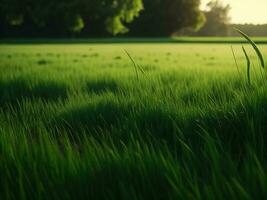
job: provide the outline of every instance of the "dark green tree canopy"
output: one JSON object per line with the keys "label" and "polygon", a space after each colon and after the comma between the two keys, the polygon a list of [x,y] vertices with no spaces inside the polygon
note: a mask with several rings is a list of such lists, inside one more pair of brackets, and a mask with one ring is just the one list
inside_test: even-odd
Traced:
{"label": "dark green tree canopy", "polygon": [[49,30],[56,32],[79,32],[86,26],[90,29],[100,29],[103,33],[107,32],[113,35],[120,33],[124,33],[128,31],[125,25],[127,23],[131,23],[143,8],[142,0],[56,0],[0,0],[0,9],[3,16],[1,20],[5,22],[7,26],[25,26],[29,25],[37,29],[44,30]]}
{"label": "dark green tree canopy", "polygon": [[168,36],[182,28],[189,27],[196,29],[202,24],[204,17],[202,13],[199,9],[200,0],[55,0],[0,0],[0,22],[1,34],[6,32],[8,36],[13,33],[20,36],[47,36],[55,37],[79,35],[87,37],[92,36],[98,37],[128,33],[130,31],[131,36]]}
{"label": "dark green tree canopy", "polygon": [[130,26],[132,35],[149,36],[169,36],[183,28],[188,28],[199,29],[202,25],[205,20],[203,13],[199,9],[200,4],[200,0],[143,0],[144,6],[144,11],[141,12],[139,18],[134,21]]}

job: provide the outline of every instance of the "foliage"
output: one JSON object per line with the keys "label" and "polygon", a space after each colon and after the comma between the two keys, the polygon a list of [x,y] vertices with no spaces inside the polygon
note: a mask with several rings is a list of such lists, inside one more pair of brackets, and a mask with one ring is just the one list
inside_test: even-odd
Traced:
{"label": "foliage", "polygon": [[30,32],[29,28],[34,31],[39,30],[47,32],[46,34],[50,34],[59,35],[70,32],[80,32],[85,26],[89,26],[93,28],[99,26],[101,31],[100,35],[108,32],[113,35],[126,32],[129,30],[125,27],[125,23],[129,23],[134,20],[134,18],[138,16],[139,11],[143,9],[142,0],[105,0],[101,1],[97,0],[62,0],[58,1],[48,0],[11,0],[2,0],[0,3],[0,7],[8,27],[16,25],[21,25],[20,29],[24,28],[26,32]]}
{"label": "foliage", "polygon": [[241,30],[247,34],[254,37],[262,37],[267,36],[267,24],[233,24],[229,26],[229,36],[236,36],[234,37],[241,35],[237,32],[236,32],[234,28]]}
{"label": "foliage", "polygon": [[204,36],[227,36],[228,34],[228,26],[230,22],[229,12],[230,10],[230,6],[228,5],[224,5],[221,0],[212,0],[207,4],[208,10],[204,12],[206,18],[206,22],[199,32],[198,31],[197,35]]}
{"label": "foliage", "polygon": [[169,36],[180,30],[180,29],[189,27],[196,30],[200,28],[203,24],[205,19],[204,18],[203,13],[199,10],[200,0],[157,0],[153,1],[149,0],[143,0],[144,6],[144,11],[140,15],[130,26],[131,31],[130,34],[134,36]]}
{"label": "foliage", "polygon": [[[130,35],[135,36],[145,35],[152,36],[169,36],[180,29],[188,27],[198,30],[204,22],[204,18],[203,13],[199,10],[200,0],[157,0],[153,1],[149,0],[64,0],[57,1],[49,0],[10,0],[0,0],[0,9],[3,16],[0,20],[6,23],[1,34],[4,36],[12,36],[12,33],[19,35],[31,36],[32,33],[38,36],[56,36],[73,35],[73,33],[79,33],[80,36],[96,36],[98,37],[112,35],[124,34],[131,30]],[[142,10],[142,15],[138,15]],[[135,20],[136,22],[131,25]],[[145,10],[143,6],[144,2]]]}

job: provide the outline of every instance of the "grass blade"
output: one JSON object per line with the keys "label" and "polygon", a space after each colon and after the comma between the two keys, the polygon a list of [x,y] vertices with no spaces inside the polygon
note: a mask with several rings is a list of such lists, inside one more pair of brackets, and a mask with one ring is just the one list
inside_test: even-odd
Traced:
{"label": "grass blade", "polygon": [[145,72],[141,66],[139,65],[137,65],[140,71],[144,74],[145,74]]}
{"label": "grass blade", "polygon": [[249,86],[251,83],[250,74],[250,70],[251,64],[250,59],[243,45],[242,48],[242,49],[246,59],[247,63],[247,74],[248,82]]}
{"label": "grass blade", "polygon": [[145,72],[143,68],[138,64],[136,64],[134,60],[128,52],[129,51],[124,50],[130,59],[133,63],[134,64],[136,71],[138,67],[138,69],[142,72],[140,73],[145,74]]}
{"label": "grass blade", "polygon": [[236,28],[234,29],[240,34],[251,44],[255,51],[260,61],[262,67],[264,68],[265,66],[263,57],[260,50],[259,49],[254,41],[250,39],[250,37],[240,30]]}
{"label": "grass blade", "polygon": [[236,57],[234,50],[232,45],[231,44],[231,49],[232,53],[235,63],[237,70],[241,80],[242,80],[242,75],[239,70],[239,68]]}
{"label": "grass blade", "polygon": [[136,74],[137,79],[139,80],[138,71],[137,70],[137,66],[135,62],[127,50],[124,50],[125,52],[132,62],[134,66]]}

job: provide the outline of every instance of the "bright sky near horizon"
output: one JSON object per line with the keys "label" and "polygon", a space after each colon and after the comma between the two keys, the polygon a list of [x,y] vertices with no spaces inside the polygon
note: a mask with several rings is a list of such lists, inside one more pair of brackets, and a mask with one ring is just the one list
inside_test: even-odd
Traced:
{"label": "bright sky near horizon", "polygon": [[[230,14],[232,23],[247,23],[262,24],[267,23],[267,0],[220,0],[225,4],[230,4],[231,8]],[[202,4],[201,7],[205,9],[205,5],[211,0],[202,0]]]}

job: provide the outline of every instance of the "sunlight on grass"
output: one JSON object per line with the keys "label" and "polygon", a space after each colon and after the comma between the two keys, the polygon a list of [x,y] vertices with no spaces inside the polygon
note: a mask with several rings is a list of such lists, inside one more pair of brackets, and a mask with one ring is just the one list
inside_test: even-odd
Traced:
{"label": "sunlight on grass", "polygon": [[[236,64],[233,58],[229,46],[224,44],[122,44],[72,45],[1,45],[0,56],[0,124],[0,199],[215,199],[263,199],[267,196],[266,189],[267,178],[266,145],[267,94],[266,79],[259,78],[260,68],[250,67],[250,88],[245,81],[240,81],[240,76],[245,78],[248,70],[241,50],[235,52]],[[142,69],[146,75],[136,78],[136,71]],[[259,58],[250,56],[251,66]],[[264,56],[267,46],[260,46]],[[127,49],[131,53],[128,58],[123,49]],[[251,53],[244,44],[247,55]],[[143,67],[139,69],[137,65],[133,68],[136,63]]]}

